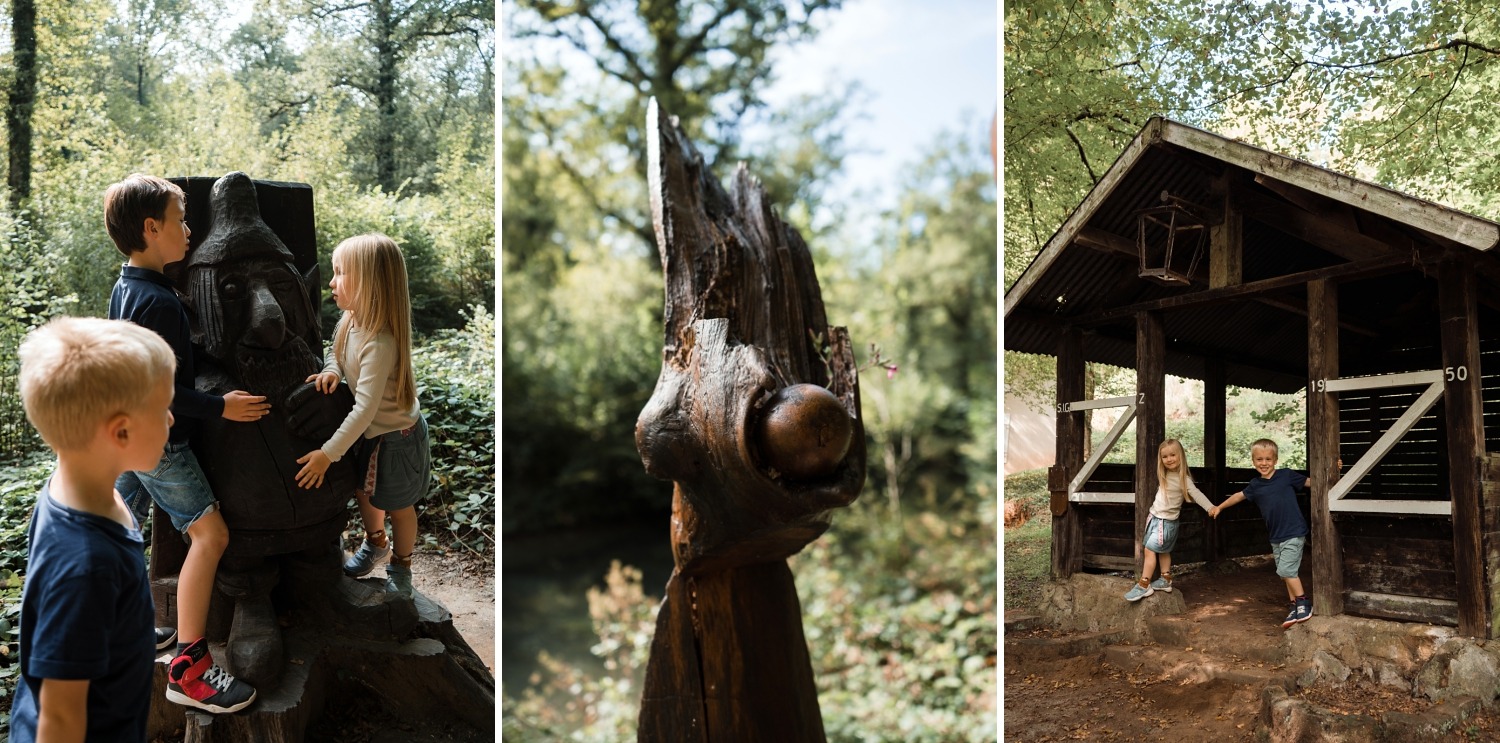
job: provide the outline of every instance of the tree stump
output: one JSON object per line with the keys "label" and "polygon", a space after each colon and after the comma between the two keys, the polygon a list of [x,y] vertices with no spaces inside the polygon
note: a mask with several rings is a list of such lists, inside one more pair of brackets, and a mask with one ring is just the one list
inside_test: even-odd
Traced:
{"label": "tree stump", "polygon": [[700,153],[652,99],[647,118],[651,209],[666,282],[663,363],[655,391],[636,424],[637,446],[648,474],[675,482],[670,537],[675,563],[657,620],[643,691],[638,737],[642,741],[700,742],[740,740],[825,741],[795,587],[786,560],[828,529],[832,509],[849,505],[858,496],[865,477],[865,449],[855,362],[846,328],[828,326],[809,250],[799,234],[776,217],[760,184],[740,165],[727,192],[706,170]]}

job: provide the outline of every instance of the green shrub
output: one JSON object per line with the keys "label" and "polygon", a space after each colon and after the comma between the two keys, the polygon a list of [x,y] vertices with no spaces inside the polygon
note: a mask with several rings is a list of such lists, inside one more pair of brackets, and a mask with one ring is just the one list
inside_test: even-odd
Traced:
{"label": "green shrub", "polygon": [[496,513],[494,368],[495,348],[494,317],[481,306],[471,307],[465,328],[457,331],[442,331],[413,350],[413,365],[419,388],[419,398],[431,432],[432,478],[429,496],[419,505],[420,531],[432,544],[441,533],[454,542],[482,553],[493,552]]}
{"label": "green shrub", "polygon": [[[884,502],[860,503],[836,515],[831,530],[791,560],[824,725],[829,741],[991,741],[996,733],[997,645],[996,523],[993,500],[969,498],[967,508],[892,514]],[[605,591],[590,590],[589,605],[600,640],[592,652],[605,659],[606,675],[596,678],[544,655],[543,669],[519,698],[503,699],[502,722],[505,740],[616,741],[634,739],[640,691],[658,601],[640,591],[640,573],[614,566]]]}
{"label": "green shrub", "polygon": [[1039,514],[1050,506],[1050,494],[1048,490],[1048,468],[1038,468],[1014,473],[1006,476],[1004,482],[1004,500],[1019,500],[1025,502],[1027,514]]}
{"label": "green shrub", "polygon": [[22,585],[21,575],[25,568],[27,532],[36,497],[42,485],[52,472],[53,463],[49,456],[34,455],[29,462],[17,465],[0,466],[0,736],[8,734],[10,709],[16,684],[19,678],[19,620]]}

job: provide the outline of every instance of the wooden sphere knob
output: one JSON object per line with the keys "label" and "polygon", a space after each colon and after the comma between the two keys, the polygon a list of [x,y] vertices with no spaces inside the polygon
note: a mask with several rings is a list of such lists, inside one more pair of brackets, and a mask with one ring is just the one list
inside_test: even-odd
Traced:
{"label": "wooden sphere knob", "polygon": [[810,479],[830,475],[838,468],[848,451],[853,433],[852,420],[839,399],[824,387],[813,384],[797,384],[779,390],[766,405],[756,428],[755,438],[767,465],[793,479]]}

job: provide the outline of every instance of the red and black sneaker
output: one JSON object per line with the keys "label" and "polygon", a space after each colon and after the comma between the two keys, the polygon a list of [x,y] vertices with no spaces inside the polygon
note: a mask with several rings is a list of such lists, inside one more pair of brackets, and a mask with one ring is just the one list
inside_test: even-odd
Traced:
{"label": "red and black sneaker", "polygon": [[169,666],[169,682],[165,697],[172,702],[218,714],[236,712],[251,704],[256,696],[256,691],[249,685],[236,679],[212,660],[206,638],[200,638],[172,660]]}

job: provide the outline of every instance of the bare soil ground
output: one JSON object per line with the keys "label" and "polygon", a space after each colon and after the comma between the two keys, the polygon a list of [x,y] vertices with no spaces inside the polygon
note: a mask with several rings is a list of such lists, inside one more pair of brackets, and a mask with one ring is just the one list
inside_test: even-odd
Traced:
{"label": "bare soil ground", "polygon": [[495,591],[495,558],[460,549],[446,552],[429,551],[418,549],[414,560],[413,583],[417,590],[446,607],[453,615],[455,625],[468,643],[494,674],[495,668],[496,618]]}
{"label": "bare soil ground", "polygon": [[[1077,740],[1132,741],[1166,737],[1182,740],[1208,740],[1223,743],[1266,740],[1257,736],[1263,687],[1217,679],[1201,684],[1165,678],[1158,667],[1119,668],[1109,663],[1102,652],[1090,652],[1078,657],[1064,657],[1063,652],[1053,655],[1043,653],[1004,659],[1003,690],[1005,740],[1048,741]],[[1254,660],[1255,646],[1274,642],[1287,609],[1287,596],[1269,563],[1249,558],[1231,572],[1213,572],[1201,566],[1180,568],[1175,583],[1187,602],[1187,615],[1205,637],[1234,637],[1233,646],[1173,649],[1199,652],[1206,659],[1229,666],[1272,668],[1276,665]],[[1319,684],[1294,693],[1332,712],[1379,717],[1388,710],[1416,714],[1435,706],[1428,699],[1366,680],[1357,671],[1342,685]],[[1486,708],[1454,727],[1442,741],[1500,741],[1500,712]],[[1042,628],[1006,636],[1063,638],[1077,634]],[[1129,577],[1120,576],[1121,593],[1128,588]]]}

